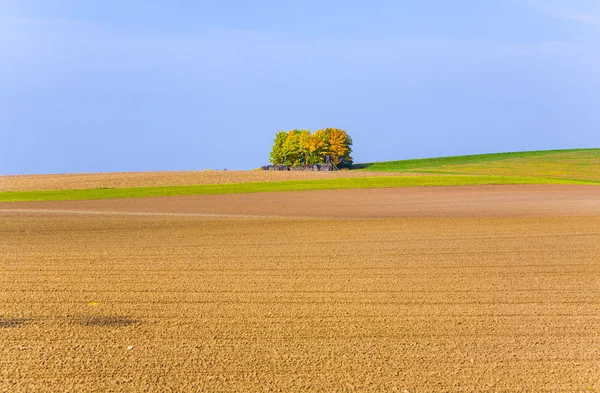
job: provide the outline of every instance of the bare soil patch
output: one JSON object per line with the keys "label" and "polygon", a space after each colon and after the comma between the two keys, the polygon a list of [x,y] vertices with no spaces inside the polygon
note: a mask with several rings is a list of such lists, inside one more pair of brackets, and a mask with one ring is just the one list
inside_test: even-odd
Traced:
{"label": "bare soil patch", "polygon": [[[138,201],[72,202],[6,205],[0,206],[0,392],[46,392],[69,391],[155,392],[174,391],[240,392],[286,391],[328,392],[531,391],[598,391],[600,387],[600,218],[596,188],[553,188],[498,188],[496,192],[466,188],[414,190],[415,194],[376,190],[382,194],[357,192],[303,193],[316,198],[300,198],[273,214],[266,208],[276,200],[258,199],[247,205],[228,196],[143,199]],[[316,205],[335,197],[345,208],[328,219]],[[230,212],[233,216],[202,216],[197,214]],[[64,213],[59,210],[88,210],[88,214]]]}
{"label": "bare soil patch", "polygon": [[248,183],[253,182],[269,182],[295,180],[305,180],[385,176],[411,176],[411,174],[391,173],[377,173],[357,171],[322,172],[278,171],[262,171],[258,170],[246,171],[219,171],[205,170],[203,171],[142,172],[67,174],[32,175],[16,175],[0,176],[0,192],[11,191],[60,190],[110,188],[120,188],[214,184]]}

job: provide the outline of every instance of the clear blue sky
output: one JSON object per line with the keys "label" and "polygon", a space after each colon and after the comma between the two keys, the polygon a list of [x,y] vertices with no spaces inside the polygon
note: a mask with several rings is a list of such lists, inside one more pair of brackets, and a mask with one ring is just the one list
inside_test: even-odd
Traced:
{"label": "clear blue sky", "polygon": [[600,2],[596,0],[375,0],[371,1],[331,0],[0,0],[0,174],[203,169],[251,169],[267,163],[273,135],[280,129],[337,127],[346,129],[354,139],[354,155],[356,162],[489,152],[600,146]]}

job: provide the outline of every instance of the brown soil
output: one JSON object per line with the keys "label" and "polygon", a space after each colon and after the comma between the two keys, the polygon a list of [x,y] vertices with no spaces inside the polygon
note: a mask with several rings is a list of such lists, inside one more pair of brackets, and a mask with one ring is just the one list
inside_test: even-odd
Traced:
{"label": "brown soil", "polygon": [[77,189],[118,188],[165,186],[211,184],[223,184],[257,182],[268,182],[292,180],[302,180],[359,177],[390,176],[409,176],[413,174],[364,172],[358,171],[317,172],[267,171],[256,170],[250,171],[219,171],[206,170],[202,171],[145,172],[101,173],[71,174],[29,175],[18,175],[0,176],[0,192],[7,191],[60,190]]}
{"label": "brown soil", "polygon": [[[0,392],[112,391],[117,392],[205,391],[210,392],[318,392],[541,391],[570,392],[600,390],[600,214],[597,187],[530,187],[405,189],[399,194],[394,190],[245,195],[238,200],[225,196],[0,205]],[[342,206],[331,215],[355,218],[323,218],[325,210],[315,205],[332,199]],[[297,199],[272,214],[267,205],[293,196]],[[258,198],[244,205],[243,198]],[[214,213],[232,216],[200,216]]]}

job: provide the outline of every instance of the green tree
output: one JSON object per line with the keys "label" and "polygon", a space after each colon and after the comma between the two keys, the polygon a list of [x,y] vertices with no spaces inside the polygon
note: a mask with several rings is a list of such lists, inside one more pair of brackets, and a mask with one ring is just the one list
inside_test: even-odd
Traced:
{"label": "green tree", "polygon": [[303,164],[306,157],[306,149],[303,144],[303,141],[306,137],[306,135],[311,135],[309,130],[298,129],[287,132],[287,137],[283,145],[284,163],[286,165],[294,166],[298,166]]}
{"label": "green tree", "polygon": [[270,154],[270,162],[275,165],[280,165],[284,164],[285,160],[285,156],[283,148],[287,138],[287,132],[281,131],[276,134],[274,145]]}

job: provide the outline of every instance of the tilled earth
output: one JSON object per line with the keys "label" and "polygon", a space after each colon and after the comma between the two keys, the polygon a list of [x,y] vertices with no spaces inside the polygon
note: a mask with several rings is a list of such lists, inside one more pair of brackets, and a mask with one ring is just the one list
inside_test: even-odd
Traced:
{"label": "tilled earth", "polygon": [[[0,176],[0,192],[9,191],[60,190],[107,188],[147,187],[166,186],[176,186],[210,184],[222,184],[303,180],[331,179],[340,178],[358,178],[382,176],[412,176],[417,175],[412,173],[352,171],[318,172],[306,171],[264,171],[260,170],[228,171],[200,170],[202,171],[139,172],[84,173],[70,174],[16,175]],[[425,174],[417,174],[421,176]]]}
{"label": "tilled earth", "polygon": [[[228,208],[219,211],[219,196],[192,197],[197,205],[210,202],[213,210],[195,208],[183,198],[144,199],[112,211],[101,200],[95,210],[91,201],[44,204],[0,204],[0,392],[192,392],[333,392],[528,391],[579,392],[600,391],[600,192],[596,188],[501,188],[496,193],[474,188],[434,188],[420,190],[421,210],[415,208],[414,191],[364,190],[359,193],[295,193],[307,197],[293,207],[267,214],[242,206],[236,211],[229,196],[220,200]],[[318,200],[329,195],[347,208],[345,216],[328,217],[327,204],[319,211]],[[264,205],[275,204],[284,194],[260,194]],[[536,194],[538,199],[516,198],[524,194]],[[539,208],[545,189],[547,204]]]}

